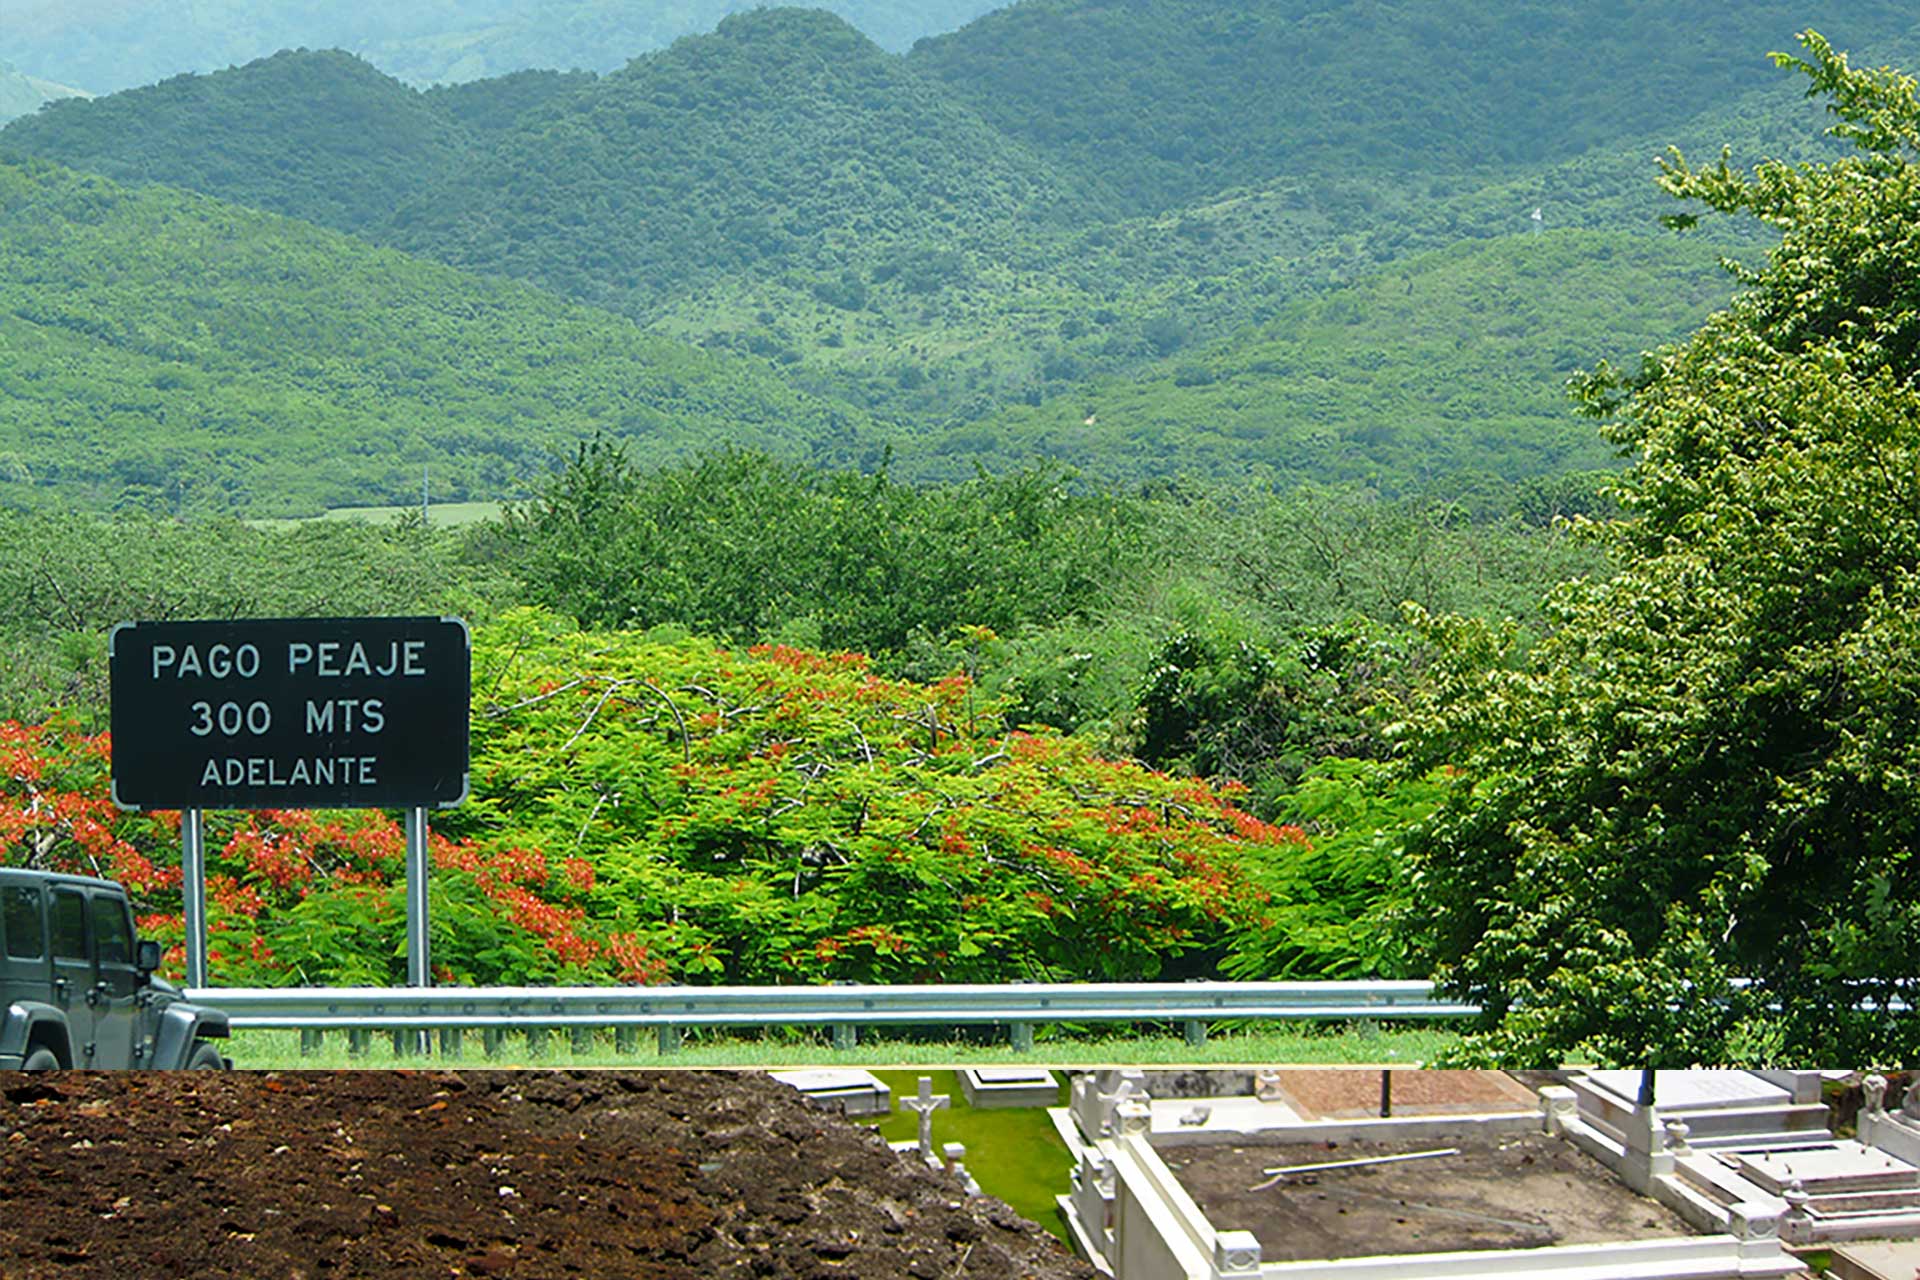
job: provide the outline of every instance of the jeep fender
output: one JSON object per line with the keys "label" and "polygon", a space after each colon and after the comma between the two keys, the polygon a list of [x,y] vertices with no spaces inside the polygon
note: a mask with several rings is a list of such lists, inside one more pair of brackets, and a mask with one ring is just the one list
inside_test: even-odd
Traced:
{"label": "jeep fender", "polygon": [[67,1018],[59,1008],[42,1002],[20,1001],[7,1006],[0,1024],[0,1070],[19,1070],[35,1040],[45,1043],[61,1061],[63,1068],[73,1065],[74,1057]]}
{"label": "jeep fender", "polygon": [[155,1069],[174,1070],[185,1068],[197,1039],[224,1038],[230,1034],[229,1019],[224,1012],[204,1006],[175,1002],[161,1012],[152,1060],[148,1065]]}

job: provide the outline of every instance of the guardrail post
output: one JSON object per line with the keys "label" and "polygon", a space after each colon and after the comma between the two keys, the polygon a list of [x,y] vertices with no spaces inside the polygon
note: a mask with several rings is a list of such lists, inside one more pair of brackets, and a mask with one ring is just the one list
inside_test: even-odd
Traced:
{"label": "guardrail post", "polygon": [[324,1031],[319,1028],[301,1028],[300,1033],[300,1053],[302,1057],[312,1056],[320,1052],[324,1041]]}
{"label": "guardrail post", "polygon": [[615,1028],[614,1043],[615,1053],[625,1055],[631,1055],[637,1052],[638,1037],[636,1028],[629,1025],[622,1025]]}
{"label": "guardrail post", "polygon": [[543,1027],[529,1027],[526,1031],[527,1050],[530,1057],[540,1057],[546,1054],[549,1035],[549,1028]]}
{"label": "guardrail post", "polygon": [[371,1032],[364,1028],[348,1028],[348,1052],[350,1057],[365,1057],[368,1051]]}
{"label": "guardrail post", "polygon": [[1184,1022],[1184,1036],[1187,1046],[1193,1048],[1203,1048],[1207,1042],[1208,1034],[1208,1025],[1204,1019],[1189,1019]]}
{"label": "guardrail post", "polygon": [[571,1032],[571,1045],[574,1055],[579,1056],[591,1054],[594,1047],[595,1034],[593,1028],[585,1026],[574,1026]]}
{"label": "guardrail post", "polygon": [[409,1029],[393,1029],[390,1034],[394,1058],[398,1059],[410,1056],[414,1051],[417,1033]]}
{"label": "guardrail post", "polygon": [[501,1056],[507,1032],[502,1028],[495,1026],[483,1027],[482,1034],[483,1052],[488,1059],[496,1059]]}
{"label": "guardrail post", "polygon": [[663,1024],[657,1028],[657,1052],[662,1055],[670,1055],[678,1053],[681,1045],[681,1031],[678,1026]]}
{"label": "guardrail post", "polygon": [[463,1037],[463,1029],[458,1027],[449,1027],[439,1030],[440,1055],[444,1058],[451,1060],[458,1060],[462,1057]]}
{"label": "guardrail post", "polygon": [[834,1023],[832,1027],[832,1046],[835,1051],[846,1051],[854,1049],[858,1042],[858,1027],[853,1023]]}
{"label": "guardrail post", "polygon": [[1032,1053],[1034,1046],[1033,1024],[1025,1022],[1015,1022],[1010,1025],[1010,1040],[1013,1051],[1017,1053]]}

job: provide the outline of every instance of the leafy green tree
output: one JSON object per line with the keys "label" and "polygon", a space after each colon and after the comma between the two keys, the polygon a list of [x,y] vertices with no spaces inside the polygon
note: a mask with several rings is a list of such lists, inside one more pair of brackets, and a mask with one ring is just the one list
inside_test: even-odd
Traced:
{"label": "leafy green tree", "polygon": [[1597,529],[1622,566],[1613,577],[1569,584],[1553,597],[1557,627],[1529,652],[1511,629],[1429,618],[1439,666],[1403,727],[1415,767],[1453,770],[1444,803],[1409,846],[1426,941],[1448,987],[1484,1001],[1490,1013],[1474,1053],[1519,1063],[1578,1055],[1673,1065],[1765,1059],[1799,1063],[1911,1058],[1920,1046],[1920,969],[1911,946],[1920,922],[1920,397],[1920,248],[1920,114],[1911,77],[1854,68],[1816,33],[1805,34],[1805,57],[1777,57],[1808,76],[1856,152],[1827,164],[1696,167],[1675,153],[1661,185],[1715,211],[1752,214],[1783,233],[1766,266],[1743,274],[1746,292],[1684,344],[1655,353],[1632,378],[1602,368],[1581,387],[1590,405],[1613,416],[1607,436],[1638,459],[1619,492],[1626,516]]}
{"label": "leafy green tree", "polygon": [[1431,814],[1445,783],[1438,777],[1407,779],[1391,763],[1338,757],[1321,760],[1285,795],[1280,820],[1309,834],[1309,842],[1287,857],[1271,859],[1262,870],[1267,907],[1250,927],[1237,932],[1223,968],[1230,977],[1254,979],[1401,977],[1424,976],[1421,960],[1402,926],[1410,894],[1402,848],[1406,832]]}
{"label": "leafy green tree", "polygon": [[1087,610],[1140,557],[1139,514],[1119,498],[1071,494],[1050,473],[1034,472],[918,491],[880,476],[832,473],[734,449],[643,473],[619,446],[597,443],[582,449],[571,467],[507,519],[499,549],[536,601],[593,625],[680,625],[698,633],[742,639],[785,638],[880,654],[897,654],[916,633],[942,639],[963,625],[1006,631]]}

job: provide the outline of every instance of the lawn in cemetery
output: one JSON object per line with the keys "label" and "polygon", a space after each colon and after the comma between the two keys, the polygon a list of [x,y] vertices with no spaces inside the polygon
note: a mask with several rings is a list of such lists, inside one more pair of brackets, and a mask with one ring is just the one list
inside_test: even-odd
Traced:
{"label": "lawn in cemetery", "polygon": [[[965,1163],[985,1193],[1002,1199],[1023,1216],[1065,1240],[1065,1228],[1053,1199],[1067,1188],[1072,1159],[1065,1144],[1043,1107],[976,1108],[968,1105],[956,1070],[877,1070],[873,1073],[892,1090],[896,1109],[876,1127],[891,1143],[917,1140],[918,1116],[899,1108],[897,1100],[917,1094],[920,1077],[930,1077],[933,1095],[948,1097],[948,1107],[933,1112],[932,1139],[936,1152],[946,1143],[959,1142],[966,1146]],[[1065,1105],[1065,1076],[1056,1105]]]}

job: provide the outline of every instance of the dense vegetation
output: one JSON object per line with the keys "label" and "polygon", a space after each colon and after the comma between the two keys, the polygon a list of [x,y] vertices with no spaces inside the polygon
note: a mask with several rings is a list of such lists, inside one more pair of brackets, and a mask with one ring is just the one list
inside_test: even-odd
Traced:
{"label": "dense vegetation", "polygon": [[117,94],[98,100],[96,109],[75,113],[57,106],[16,122],[4,145],[14,158],[54,156],[120,182],[162,182],[348,231],[388,216],[408,194],[442,181],[469,155],[467,131],[421,95],[344,52],[282,53],[221,76],[176,76],[155,87]]}
{"label": "dense vegetation", "polygon": [[[162,0],[130,6],[111,0],[18,0],[0,34],[0,54],[27,68],[100,94],[135,87],[185,72],[205,72],[267,56],[284,48],[352,48],[392,75],[417,84],[466,81],[536,68],[614,69],[630,58],[708,29],[729,13],[758,6],[758,0],[652,0],[644,5],[608,0],[335,0],[319,6],[303,0]],[[835,12],[887,48],[902,50],[922,36],[952,29],[992,7],[992,0],[821,0],[813,6]]]}
{"label": "dense vegetation", "polygon": [[[1431,805],[1419,791],[1386,792],[1381,766],[1338,756],[1385,754],[1359,712],[1364,692],[1393,682],[1404,646],[1387,625],[1403,598],[1484,611],[1527,596],[1582,562],[1544,521],[1589,490],[1541,488],[1515,523],[1475,524],[1447,511],[1334,495],[1298,499],[1170,493],[1132,503],[1072,496],[1038,475],[926,492],[736,453],[643,472],[603,447],[590,450],[506,525],[467,532],[314,523],[281,530],[130,514],[112,522],[39,514],[9,516],[0,539],[1,714],[45,727],[6,731],[11,830],[33,835],[38,859],[76,860],[133,880],[161,936],[178,937],[175,835],[165,822],[111,815],[102,800],[105,629],[127,617],[458,611],[483,624],[476,670],[476,800],[437,821],[435,951],[460,980],[891,977],[964,972],[983,978],[1100,972],[1120,977],[1231,971],[1309,976],[1401,971],[1409,959],[1381,921],[1398,892],[1382,822]],[[396,830],[386,819],[276,814],[222,821],[215,909],[223,981],[391,980]],[[585,633],[553,614],[501,613],[510,601],[547,596],[626,629]],[[791,645],[830,629],[875,659]],[[834,578],[862,564],[896,575],[875,586]],[[687,636],[689,624],[733,633],[726,651]],[[1163,773],[1102,761],[1133,752]],[[883,543],[870,558],[846,550],[869,536]],[[845,540],[806,535],[825,519]],[[1270,825],[1293,816],[1314,836]],[[1004,636],[966,620],[993,616]]]}
{"label": "dense vegetation", "polygon": [[[1276,926],[1262,882],[1307,843],[1301,833],[1260,822],[1203,784],[1102,761],[1057,734],[1012,731],[963,676],[925,687],[877,678],[860,658],[771,647],[736,654],[702,642],[584,633],[543,614],[513,613],[477,638],[473,799],[438,823],[434,847],[434,951],[443,981],[667,981],[1141,979],[1204,972],[1248,929]],[[404,844],[390,819],[265,813],[225,824],[211,882],[217,979],[238,982],[394,982],[395,877]],[[111,872],[142,895],[147,932],[178,937],[177,823],[115,814],[105,798],[106,743],[54,725],[0,730],[0,829],[51,865]],[[1306,887],[1316,868],[1292,869],[1289,888]]]}
{"label": "dense vegetation", "polygon": [[[1093,474],[1124,480],[1179,473],[1194,477],[1258,476],[1289,487],[1303,480],[1358,483],[1392,495],[1436,486],[1465,497],[1484,479],[1498,486],[1521,477],[1605,466],[1613,451],[1567,411],[1563,382],[1596,352],[1634,353],[1684,333],[1726,295],[1727,282],[1714,247],[1610,232],[1554,232],[1467,244],[1411,259],[1394,272],[1289,305],[1259,331],[1165,357],[1138,376],[1097,382],[1030,408],[1018,406],[927,443],[950,464],[973,457],[1074,459]],[[902,460],[917,470],[937,472],[939,463],[910,448]]]}
{"label": "dense vegetation", "polygon": [[486,616],[510,593],[502,577],[486,566],[462,563],[457,547],[413,524],[382,527],[315,521],[273,531],[226,519],[173,520],[134,510],[112,520],[58,513],[0,513],[0,686],[0,719],[40,722],[60,712],[77,728],[89,732],[107,727],[107,633],[121,621],[235,617],[346,616],[429,613]]}
{"label": "dense vegetation", "polygon": [[638,309],[673,287],[720,271],[895,267],[922,293],[945,286],[961,251],[1012,253],[1021,237],[1074,215],[1081,203],[1052,172],[961,104],[837,19],[814,11],[770,10],[729,17],[712,35],[689,39],[522,117],[486,156],[401,210],[388,240],[459,265],[528,278],[590,301]]}
{"label": "dense vegetation", "polygon": [[[1153,0],[1116,6],[1093,0],[1027,0],[916,48],[915,59],[1005,129],[1139,212],[1156,212],[1231,185],[1298,172],[1415,176],[1421,181],[1492,175],[1563,160],[1617,139],[1675,126],[1674,103],[1718,104],[1757,80],[1752,49],[1783,38],[1804,15],[1800,6],[1773,0],[1737,5],[1685,6],[1649,0],[1603,9],[1577,5],[1461,7],[1441,0],[1307,4],[1289,0],[1227,5],[1211,0]],[[1883,0],[1823,4],[1820,21],[1838,39],[1857,48],[1911,29],[1911,11]]]}

